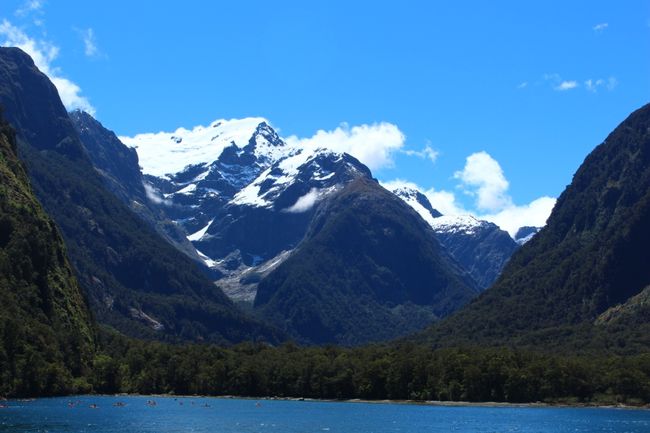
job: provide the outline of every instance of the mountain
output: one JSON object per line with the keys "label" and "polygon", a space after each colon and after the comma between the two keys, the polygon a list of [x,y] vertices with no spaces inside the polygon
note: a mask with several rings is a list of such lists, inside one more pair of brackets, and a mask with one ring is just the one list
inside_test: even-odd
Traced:
{"label": "mountain", "polygon": [[203,263],[195,249],[188,240],[184,232],[174,223],[168,219],[161,204],[151,199],[147,192],[142,174],[140,170],[137,152],[133,149],[123,144],[114,133],[106,128],[89,114],[78,109],[68,114],[94,168],[103,178],[105,186],[135,213],[146,222],[160,235],[177,248],[196,261]]}
{"label": "mountain", "polygon": [[647,248],[650,241],[650,104],[633,113],[622,123],[588,156],[575,174],[571,183],[561,195],[545,227],[513,255],[497,282],[469,306],[427,332],[424,337],[437,344],[509,344],[551,347],[562,347],[628,350],[650,347],[650,317],[647,313],[647,288],[650,284]]}
{"label": "mountain", "polygon": [[257,283],[284,260],[303,238],[312,219],[318,203],[358,177],[371,177],[370,170],[349,154],[285,143],[265,119],[259,118],[216,120],[208,126],[187,130],[182,128],[172,133],[142,134],[132,138],[121,138],[126,144],[136,149],[151,193],[163,204],[166,214],[183,229],[205,263],[219,274],[218,284],[234,300],[252,303],[255,296]]}
{"label": "mountain", "polygon": [[[232,300],[250,305],[282,328],[294,332],[294,326],[285,326],[279,318],[290,311],[272,312],[277,304],[261,307],[268,302],[257,295],[260,282],[266,287],[278,276],[275,272],[286,259],[295,263],[306,256],[299,254],[293,259],[297,246],[305,242],[318,214],[321,221],[330,215],[320,209],[325,202],[352,183],[361,179],[372,180],[372,174],[368,168],[350,155],[283,140],[264,118],[214,120],[207,126],[120,138],[124,143],[137,151],[150,195],[159,202],[170,219],[183,229],[205,263],[217,273],[217,283]],[[437,238],[452,256],[446,263],[453,263],[451,273],[463,273],[458,264],[467,269],[474,281],[466,285],[483,289],[492,283],[517,246],[507,233],[490,223],[469,218],[452,220],[433,209],[425,196],[416,191],[394,191],[430,223]],[[370,329],[365,332],[345,330],[341,335],[327,337],[294,335],[306,342],[339,341],[349,344],[388,338],[416,329],[447,313],[427,306],[410,325],[397,324],[397,319],[385,316],[393,331]],[[376,312],[369,311],[369,320],[374,323],[384,307],[374,302],[369,308],[379,308]],[[338,302],[358,302],[353,296],[339,298]],[[400,279],[405,275],[397,273],[394,284],[404,284]],[[390,194],[372,195],[379,200],[385,200]],[[367,211],[381,212],[378,204]],[[289,295],[285,291],[278,299]]]}
{"label": "mountain", "polygon": [[79,110],[68,113],[70,120],[94,168],[102,175],[109,190],[127,204],[132,201],[145,202],[146,196],[138,163],[138,157],[136,151],[122,144],[113,132],[108,130],[89,114]]}
{"label": "mountain", "polygon": [[79,377],[88,371],[94,351],[94,332],[92,322],[80,289],[68,260],[64,243],[55,224],[46,214],[32,192],[25,170],[17,156],[14,130],[0,117],[0,396],[52,395],[77,391],[73,384],[73,377]]}
{"label": "mountain", "polygon": [[319,207],[300,246],[281,264],[260,282],[255,300],[255,310],[299,341],[318,344],[334,343],[352,345],[393,338],[420,329],[427,324],[449,314],[472,299],[478,292],[472,281],[438,243],[432,230],[422,218],[401,200],[371,179],[359,177],[326,199]]}
{"label": "mountain", "polygon": [[387,184],[389,189],[413,208],[432,228],[438,240],[447,250],[468,272],[480,289],[486,289],[494,282],[511,256],[518,249],[518,244],[504,231],[495,224],[481,220],[469,215],[445,216],[433,208],[426,196],[416,189],[406,185],[395,185]]}
{"label": "mountain", "polygon": [[514,237],[515,242],[519,245],[523,245],[532,239],[541,229],[541,227],[524,226],[519,228],[516,233]]}
{"label": "mountain", "polygon": [[239,311],[230,301],[197,267],[194,262],[159,236],[106,187],[106,177],[99,174],[77,134],[75,128],[59,98],[56,88],[36,67],[28,55],[16,48],[0,48],[0,105],[5,106],[7,119],[16,127],[19,155],[25,164],[37,197],[61,230],[79,281],[87,295],[90,306],[99,321],[132,336],[172,340],[189,339],[231,342],[261,338],[276,342],[275,333]]}
{"label": "mountain", "polygon": [[478,286],[483,290],[491,286],[497,278],[512,255],[518,247],[517,243],[503,230],[493,223],[477,219],[468,215],[462,216],[442,216],[434,220],[433,228],[437,238],[457,261],[467,269]]}

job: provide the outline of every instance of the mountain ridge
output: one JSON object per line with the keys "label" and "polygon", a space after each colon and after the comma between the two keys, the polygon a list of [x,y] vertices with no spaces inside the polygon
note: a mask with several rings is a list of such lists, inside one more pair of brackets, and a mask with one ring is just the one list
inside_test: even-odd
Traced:
{"label": "mountain ridge", "polygon": [[140,170],[138,155],[135,149],[125,146],[114,133],[106,128],[89,114],[80,110],[75,110],[68,114],[92,164],[102,177],[107,188],[161,236],[181,251],[197,262],[203,264],[201,259],[184,234],[174,223],[167,218],[159,203],[152,199],[146,188],[142,174]]}
{"label": "mountain ridge", "polygon": [[27,168],[36,195],[61,230],[80,283],[86,291],[90,305],[100,322],[110,325],[132,336],[168,339],[204,339],[220,342],[233,342],[260,337],[275,341],[279,338],[276,333],[238,310],[222,292],[200,272],[193,262],[153,231],[105,186],[104,180],[96,171],[52,83],[36,67],[28,55],[18,49],[0,48],[0,75],[3,79],[0,89],[0,103],[6,107],[6,117],[16,125],[19,153]]}
{"label": "mountain ridge", "polygon": [[562,341],[552,341],[560,335],[575,335],[585,346],[598,345],[608,348],[619,343],[647,347],[647,337],[642,337],[642,330],[648,328],[648,320],[638,317],[635,328],[594,327],[593,322],[608,309],[624,303],[642,291],[650,282],[650,272],[644,252],[650,238],[650,231],[646,223],[650,218],[650,103],[632,113],[598,146],[587,156],[576,172],[571,183],[561,195],[545,227],[514,254],[494,286],[462,311],[424,333],[422,337],[436,344],[477,344],[562,345]]}
{"label": "mountain ridge", "polygon": [[402,185],[392,185],[388,183],[386,187],[410,206],[432,227],[438,240],[449,252],[470,274],[479,288],[486,289],[494,282],[507,262],[518,247],[517,243],[512,239],[508,233],[500,229],[496,224],[481,220],[469,215],[443,215],[433,207],[425,195],[413,187]]}
{"label": "mountain ridge", "polygon": [[403,201],[373,180],[360,177],[329,197],[318,209],[305,237],[294,253],[260,282],[255,303],[255,310],[299,340],[317,344],[335,343],[353,345],[397,337],[416,330],[432,320],[445,316],[478,294],[471,279],[439,245],[427,223]]}

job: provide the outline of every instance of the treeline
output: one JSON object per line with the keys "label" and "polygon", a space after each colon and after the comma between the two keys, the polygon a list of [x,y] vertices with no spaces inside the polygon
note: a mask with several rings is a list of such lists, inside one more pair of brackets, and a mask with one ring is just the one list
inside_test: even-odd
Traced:
{"label": "treeline", "polygon": [[650,354],[627,357],[609,356],[576,357],[515,351],[510,349],[434,349],[409,343],[397,346],[368,346],[351,349],[335,347],[301,347],[288,343],[276,348],[260,344],[247,343],[228,348],[205,345],[174,346],[104,335],[102,344],[106,349],[95,358],[92,372],[87,379],[89,390],[100,393],[163,393],[215,395],[298,397],[329,399],[397,399],[454,401],[537,402],[611,403],[646,404],[650,402]]}

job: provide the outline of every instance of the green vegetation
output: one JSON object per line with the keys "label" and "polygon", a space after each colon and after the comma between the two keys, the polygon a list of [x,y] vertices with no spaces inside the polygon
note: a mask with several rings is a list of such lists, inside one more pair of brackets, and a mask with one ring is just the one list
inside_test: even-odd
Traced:
{"label": "green vegetation", "polygon": [[216,395],[299,397],[329,399],[390,399],[516,402],[558,402],[603,404],[618,403],[641,404],[650,402],[650,354],[629,357],[607,356],[566,356],[517,351],[503,348],[483,349],[433,349],[408,343],[395,346],[369,346],[351,349],[332,347],[300,348],[290,343],[274,348],[265,345],[246,343],[228,349],[204,345],[176,346],[130,340],[114,335],[104,334],[102,345],[107,349],[95,358],[93,374],[89,379],[96,392],[163,393]]}
{"label": "green vegetation", "polygon": [[161,238],[104,187],[102,181],[85,161],[73,162],[65,155],[54,152],[41,152],[23,142],[20,149],[30,172],[37,197],[61,229],[80,283],[88,295],[89,304],[100,323],[107,324],[132,337],[166,340],[172,342],[206,340],[222,344],[262,338],[274,342],[277,338],[269,328],[251,319],[237,309],[218,287],[201,273],[194,262]]}
{"label": "green vegetation", "polygon": [[199,257],[183,230],[165,215],[165,206],[153,202],[147,197],[136,151],[124,145],[113,132],[103,127],[103,125],[86,112],[76,110],[69,113],[69,117],[94,168],[102,178],[104,186],[126,205],[141,219],[159,235],[188,256],[198,261]]}
{"label": "green vegetation", "polygon": [[16,128],[18,150],[25,165],[35,194],[50,217],[55,221],[65,240],[71,262],[79,283],[87,296],[89,306],[100,323],[107,324],[130,336],[145,338],[156,338],[167,341],[210,341],[223,344],[258,339],[274,342],[278,340],[278,333],[243,313],[200,271],[195,262],[169,244],[105,187],[104,180],[93,166],[58,95],[56,88],[36,67],[30,57],[18,48],[0,48],[0,105],[4,107],[7,119]]}
{"label": "green vegetation", "polygon": [[568,348],[577,341],[592,350],[603,346],[600,337],[610,340],[609,344],[649,348],[650,323],[647,304],[625,309],[628,313],[620,320],[598,320],[599,316],[642,292],[650,283],[647,248],[650,243],[650,123],[650,105],[646,105],[632,114],[619,126],[588,156],[576,173],[571,184],[561,195],[545,227],[528,243],[515,253],[494,285],[463,310],[441,323],[432,327],[422,338],[438,346],[452,346],[461,344],[560,347]]}
{"label": "green vegetation", "polygon": [[[8,108],[21,132],[18,145],[29,172],[35,192],[63,232],[75,270],[68,261],[66,248],[57,228],[36,199],[16,152],[14,130],[0,120],[0,396],[37,396],[87,392],[161,393],[349,399],[388,399],[650,404],[649,268],[646,253],[650,233],[650,105],[636,112],[587,158],[554,211],[547,228],[515,255],[497,284],[467,308],[423,337],[437,346],[406,343],[355,348],[279,346],[250,342],[227,348],[204,344],[178,345],[130,339],[114,330],[140,336],[230,342],[257,338],[277,340],[279,334],[240,313],[209,280],[196,273],[193,262],[161,239],[108,190],[89,162],[53,86],[21,50],[0,48],[0,102]],[[257,309],[304,341],[353,343],[394,336],[436,316],[444,316],[467,301],[474,293],[464,275],[421,234],[434,236],[405,204],[368,180],[359,180],[342,191],[319,212],[301,249],[261,283]],[[96,332],[74,270],[100,320],[111,325]]]}
{"label": "green vegetation", "polygon": [[372,180],[359,177],[320,206],[301,245],[287,260],[260,282],[254,306],[263,316],[302,343],[356,345],[374,341],[383,341],[417,331],[438,318],[446,316],[472,299],[479,292],[472,280],[439,245],[431,228],[407,204]]}
{"label": "green vegetation", "polygon": [[55,225],[45,213],[32,192],[24,169],[16,155],[14,131],[0,116],[0,306],[0,395],[48,395],[82,391],[89,388],[81,377],[86,376],[94,354],[94,329],[82,295],[67,259],[64,243]]}

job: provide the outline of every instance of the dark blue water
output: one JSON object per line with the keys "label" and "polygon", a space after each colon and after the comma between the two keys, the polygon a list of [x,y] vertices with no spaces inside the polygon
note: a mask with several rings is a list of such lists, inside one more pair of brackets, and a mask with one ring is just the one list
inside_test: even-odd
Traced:
{"label": "dark blue water", "polygon": [[[44,399],[29,402],[9,401],[9,407],[0,409],[0,432],[125,432],[138,433],[142,432],[293,433],[307,433],[460,432],[578,433],[583,432],[650,433],[650,411],[617,409],[468,407],[448,407],[416,405],[251,400],[202,398],[118,397],[89,397]],[[113,407],[117,401],[125,402],[125,407]],[[156,406],[146,404],[148,400],[155,400]],[[90,404],[96,404],[98,408],[91,408]]]}

